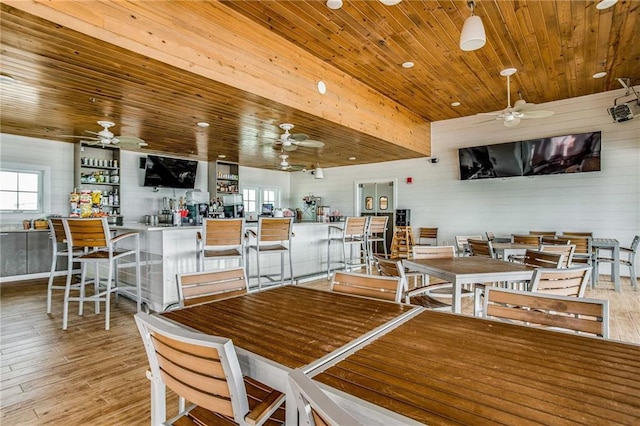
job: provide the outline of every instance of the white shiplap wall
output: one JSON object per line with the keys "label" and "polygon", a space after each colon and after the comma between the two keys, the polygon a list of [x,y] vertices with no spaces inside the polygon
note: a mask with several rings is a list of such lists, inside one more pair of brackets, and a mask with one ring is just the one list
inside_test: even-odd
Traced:
{"label": "white shiplap wall", "polygon": [[[596,237],[618,238],[622,245],[628,246],[635,235],[640,233],[640,117],[624,123],[613,123],[606,110],[623,91],[619,90],[543,104],[536,108],[555,111],[555,115],[547,119],[525,120],[516,128],[507,128],[498,122],[478,124],[485,117],[469,117],[432,123],[432,154],[441,160],[435,165],[421,159],[381,163],[370,165],[325,169],[325,180],[315,180],[309,175],[298,173],[291,178],[291,198],[299,198],[310,193],[323,197],[332,208],[336,207],[348,214],[354,214],[353,181],[398,178],[398,208],[411,208],[411,222],[415,230],[421,226],[438,226],[441,242],[452,243],[454,235],[477,234],[492,231],[501,236],[531,230],[592,231]],[[585,132],[596,130],[602,131],[602,171],[570,175],[557,175],[466,181],[459,181],[458,148]],[[413,177],[413,184],[406,184],[406,177]]]}

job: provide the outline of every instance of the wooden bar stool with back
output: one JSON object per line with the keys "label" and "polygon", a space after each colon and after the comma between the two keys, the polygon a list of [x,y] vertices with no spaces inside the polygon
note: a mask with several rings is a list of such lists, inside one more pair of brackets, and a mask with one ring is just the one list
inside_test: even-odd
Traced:
{"label": "wooden bar stool with back", "polygon": [[[76,301],[80,303],[78,314],[82,315],[84,301],[95,301],[95,312],[100,313],[100,302],[105,302],[105,330],[109,330],[110,322],[110,299],[112,293],[117,295],[121,292],[134,293],[137,305],[137,312],[141,311],[141,296],[139,234],[131,232],[112,237],[110,229],[106,218],[64,218],[63,223],[69,247],[83,247],[86,251],[73,256],[72,262],[77,262],[81,264],[81,281],[79,285],[80,294],[76,297],[70,296],[71,285],[66,285],[65,292],[63,314],[63,330],[67,329],[69,301]],[[118,260],[133,257],[134,261],[135,273],[135,286],[119,287],[118,283],[119,269]],[[94,264],[94,293],[86,296],[85,289],[88,264]],[[100,264],[107,266],[107,278],[105,282],[100,282]],[[121,248],[118,244],[126,240],[133,240],[131,244],[133,248]]]}

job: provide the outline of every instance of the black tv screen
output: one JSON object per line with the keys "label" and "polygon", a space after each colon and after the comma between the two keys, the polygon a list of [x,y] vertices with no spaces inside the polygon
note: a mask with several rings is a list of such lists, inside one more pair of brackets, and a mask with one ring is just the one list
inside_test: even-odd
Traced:
{"label": "black tv screen", "polygon": [[146,160],[145,169],[144,186],[149,187],[159,187],[194,189],[195,183],[198,163],[194,160],[188,160],[157,156],[155,155],[148,155]]}
{"label": "black tv screen", "polygon": [[542,175],[597,171],[601,171],[601,131],[593,132],[523,141],[522,146],[524,170],[524,175]]}
{"label": "black tv screen", "polygon": [[559,174],[597,171],[601,171],[601,131],[550,137],[537,139],[459,149],[460,175],[461,180],[470,180],[502,177]]}
{"label": "black tv screen", "polygon": [[484,146],[459,149],[460,171],[460,176],[461,180],[467,180],[506,177],[519,176],[523,174],[520,142],[507,143]]}

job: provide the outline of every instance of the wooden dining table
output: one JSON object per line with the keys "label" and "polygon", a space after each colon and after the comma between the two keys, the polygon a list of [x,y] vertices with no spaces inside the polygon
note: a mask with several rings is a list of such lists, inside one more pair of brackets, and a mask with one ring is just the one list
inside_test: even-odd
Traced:
{"label": "wooden dining table", "polygon": [[[297,286],[282,286],[241,296],[166,312],[159,315],[178,324],[207,334],[229,338],[233,341],[243,372],[283,392],[288,392],[287,377],[291,369],[301,368],[308,371],[347,351],[406,317],[419,313],[420,307],[373,299],[335,293]],[[287,409],[287,424],[294,424],[296,409]],[[287,398],[287,406],[295,407],[294,398]]]}
{"label": "wooden dining table", "polygon": [[640,346],[611,340],[517,325],[486,319],[425,310],[373,337],[354,351],[344,354],[310,372],[313,379],[345,409],[367,420],[367,424],[493,425],[574,424],[603,425],[640,425]]}
{"label": "wooden dining table", "polygon": [[506,281],[526,281],[531,279],[534,269],[523,264],[476,256],[427,259],[403,259],[403,265],[411,270],[417,271],[453,283],[452,309],[454,313],[461,313],[462,286],[466,284],[482,283]]}

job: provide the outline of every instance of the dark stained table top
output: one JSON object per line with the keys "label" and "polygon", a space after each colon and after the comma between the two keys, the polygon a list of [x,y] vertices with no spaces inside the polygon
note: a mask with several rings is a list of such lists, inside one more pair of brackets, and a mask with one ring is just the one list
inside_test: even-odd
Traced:
{"label": "dark stained table top", "polygon": [[613,341],[516,325],[447,313],[424,311],[376,338],[360,349],[314,377],[318,381],[352,395],[424,423],[435,425],[444,424],[492,425],[563,424],[640,424],[640,346]]}
{"label": "dark stained table top", "polygon": [[167,312],[160,315],[208,334],[231,338],[236,346],[291,368],[299,368],[309,364],[360,338],[364,335],[416,308],[412,306],[334,293],[296,286],[284,286],[242,296]]}

